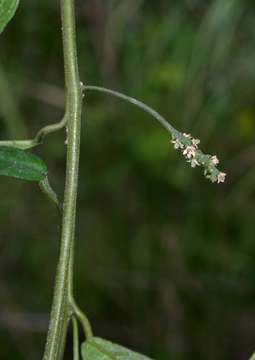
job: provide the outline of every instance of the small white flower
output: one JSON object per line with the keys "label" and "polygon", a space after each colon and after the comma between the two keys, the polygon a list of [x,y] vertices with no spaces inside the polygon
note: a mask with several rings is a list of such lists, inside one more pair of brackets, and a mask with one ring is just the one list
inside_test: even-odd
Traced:
{"label": "small white flower", "polygon": [[200,143],[200,140],[198,139],[194,139],[193,137],[192,142],[193,145],[195,145],[193,146],[197,148],[199,143]]}
{"label": "small white flower", "polygon": [[196,155],[196,151],[195,147],[191,146],[187,146],[183,151],[183,155],[187,157],[189,159],[190,159]]}
{"label": "small white flower", "polygon": [[181,148],[181,149],[185,146],[177,139],[175,139],[171,141],[174,145],[174,148],[177,149]]}
{"label": "small white flower", "polygon": [[191,135],[186,133],[183,133],[183,136],[189,139],[191,139]]}
{"label": "small white flower", "polygon": [[226,173],[220,172],[217,178],[217,182],[220,183],[225,181]]}
{"label": "small white flower", "polygon": [[213,165],[215,165],[215,166],[219,164],[219,160],[216,155],[215,155],[211,157],[211,162],[212,160]]}
{"label": "small white flower", "polygon": [[194,168],[195,168],[195,167],[200,165],[198,161],[194,158],[189,162],[191,163],[191,167]]}

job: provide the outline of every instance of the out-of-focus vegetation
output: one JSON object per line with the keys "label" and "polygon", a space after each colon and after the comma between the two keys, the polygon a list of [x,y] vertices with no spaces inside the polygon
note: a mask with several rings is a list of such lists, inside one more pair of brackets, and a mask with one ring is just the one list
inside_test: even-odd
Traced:
{"label": "out-of-focus vegetation", "polygon": [[[255,348],[255,243],[254,230],[255,208],[255,3],[250,0],[184,0],[180,1],[154,0],[78,0],[77,8],[79,60],[81,76],[85,83],[103,85],[117,89],[145,101],[166,116],[179,129],[201,139],[201,146],[207,153],[215,153],[220,157],[222,170],[228,173],[226,184],[218,186],[206,181],[199,170],[192,170],[172,148],[168,135],[147,115],[129,105],[99,94],[86,94],[82,141],[78,210],[76,261],[76,291],[79,302],[89,315],[97,335],[123,344],[160,360],[184,360],[195,359],[246,360]],[[39,359],[42,354],[48,322],[60,234],[58,215],[36,186],[7,178],[1,178],[0,229],[0,359]],[[0,139],[32,137],[43,125],[59,120],[63,113],[64,95],[59,9],[56,1],[46,0],[42,1],[26,0],[21,3],[16,16],[0,38]],[[50,136],[38,151],[49,166],[51,184],[62,194],[65,165],[65,133]],[[67,348],[66,359],[71,358]]]}

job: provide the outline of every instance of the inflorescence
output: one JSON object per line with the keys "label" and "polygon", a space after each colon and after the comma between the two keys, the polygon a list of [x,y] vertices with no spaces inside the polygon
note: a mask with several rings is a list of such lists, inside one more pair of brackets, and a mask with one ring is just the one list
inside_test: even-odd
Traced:
{"label": "inflorescence", "polygon": [[219,171],[217,167],[219,161],[216,155],[210,156],[212,155],[204,154],[198,147],[200,141],[199,139],[195,139],[189,134],[176,132],[174,136],[173,134],[171,142],[173,143],[175,149],[181,149],[182,153],[187,160],[190,164],[193,169],[197,166],[202,166],[204,169],[204,176],[212,182],[222,183],[225,181],[226,173]]}
{"label": "inflorescence", "polygon": [[134,105],[142,109],[151,115],[171,134],[172,138],[172,142],[175,149],[180,149],[186,159],[191,165],[192,169],[197,166],[202,166],[204,169],[204,174],[206,178],[213,182],[222,183],[225,181],[226,173],[219,171],[216,166],[220,163],[216,155],[211,156],[203,153],[198,147],[200,140],[192,138],[191,134],[182,133],[178,131],[162,116],[156,111],[144,103],[134,98],[128,96],[117,91],[98,86],[89,85],[85,85],[81,87],[84,90],[95,90],[109,94],[117,97],[129,102]]}

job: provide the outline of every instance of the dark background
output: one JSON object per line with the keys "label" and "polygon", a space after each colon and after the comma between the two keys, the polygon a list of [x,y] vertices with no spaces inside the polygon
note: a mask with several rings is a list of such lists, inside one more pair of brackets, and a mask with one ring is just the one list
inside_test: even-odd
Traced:
{"label": "dark background", "polygon": [[[254,210],[255,192],[255,3],[250,0],[183,0],[179,1],[155,0],[79,0],[77,4],[77,16],[79,61],[81,77],[85,83],[102,85],[117,89],[146,102],[162,113],[177,128],[201,139],[201,145],[206,153],[219,155],[221,169],[229,174],[224,185],[212,184],[203,177],[201,169],[193,170],[171,146],[168,135],[153,119],[135,107],[101,94],[86,92],[83,119],[78,207],[75,282],[76,298],[90,318],[97,335],[133,348],[158,360],[206,359],[211,360],[246,360],[255,349],[255,214]],[[1,196],[0,205],[0,359],[38,359],[42,357],[52,297],[60,234],[58,214],[35,184],[2,177],[0,181]],[[30,138],[43,126],[59,120],[63,116],[64,88],[61,31],[58,1],[23,0],[14,19],[0,37],[0,139]],[[65,173],[65,135],[64,131],[47,137],[44,145],[36,150],[49,165],[51,183],[62,198]],[[71,340],[69,335],[66,358],[70,358]]]}

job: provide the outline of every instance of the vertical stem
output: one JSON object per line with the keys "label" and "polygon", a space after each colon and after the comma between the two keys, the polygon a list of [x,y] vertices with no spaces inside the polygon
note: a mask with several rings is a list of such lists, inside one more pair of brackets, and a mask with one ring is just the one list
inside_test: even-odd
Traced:
{"label": "vertical stem", "polygon": [[74,0],[60,0],[61,10],[63,41],[64,63],[66,90],[66,104],[67,126],[68,137],[66,171],[66,178],[63,213],[61,242],[59,260],[57,270],[51,316],[44,356],[42,360],[60,360],[63,355],[63,349],[68,325],[70,318],[69,306],[67,296],[69,263],[74,239],[76,212],[76,205],[78,178],[80,142],[80,130],[81,114],[82,94],[78,70],[75,29],[75,21]]}
{"label": "vertical stem", "polygon": [[77,319],[73,316],[72,318],[73,330],[73,360],[79,360],[79,332]]}

